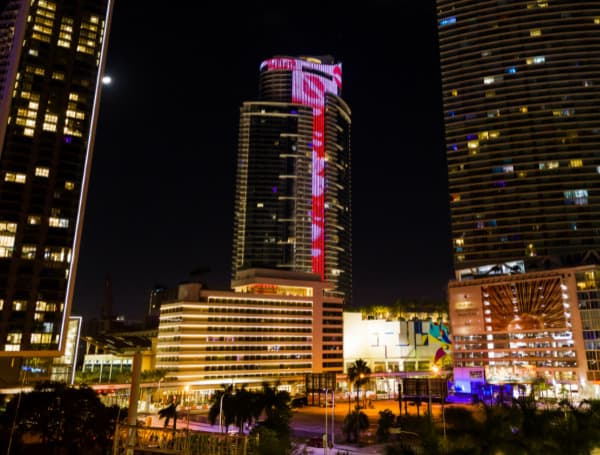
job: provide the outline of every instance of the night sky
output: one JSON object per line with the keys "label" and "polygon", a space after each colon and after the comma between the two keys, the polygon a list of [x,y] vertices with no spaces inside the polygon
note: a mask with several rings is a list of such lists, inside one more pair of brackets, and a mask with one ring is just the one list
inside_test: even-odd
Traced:
{"label": "night sky", "polygon": [[172,286],[191,279],[190,272],[203,266],[212,270],[200,279],[215,289],[229,289],[239,107],[244,101],[257,99],[259,64],[274,55],[331,55],[343,65],[343,97],[352,109],[352,167],[354,304],[391,304],[398,298],[445,299],[447,281],[452,275],[448,196],[434,0],[379,0],[355,6],[347,1],[323,1],[314,3],[254,1],[206,6],[202,1],[155,8],[153,4],[117,0],[114,8],[106,71],[114,81],[103,89],[77,275],[73,313],[96,318],[105,299],[104,278],[111,276],[114,312],[140,320],[147,310],[150,290],[157,284]]}

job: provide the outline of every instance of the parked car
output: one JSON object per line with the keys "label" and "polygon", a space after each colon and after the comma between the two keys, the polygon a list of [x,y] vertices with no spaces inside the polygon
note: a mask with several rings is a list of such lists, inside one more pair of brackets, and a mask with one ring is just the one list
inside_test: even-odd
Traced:
{"label": "parked car", "polygon": [[300,408],[308,405],[308,400],[306,396],[300,396],[292,399],[290,405],[293,408]]}

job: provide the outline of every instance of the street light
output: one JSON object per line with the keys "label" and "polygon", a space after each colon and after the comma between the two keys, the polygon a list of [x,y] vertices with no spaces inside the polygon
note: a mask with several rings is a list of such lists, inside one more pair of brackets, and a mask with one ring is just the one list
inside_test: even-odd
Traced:
{"label": "street light", "polygon": [[336,389],[332,390],[332,413],[331,424],[332,442],[332,446],[335,444],[334,437],[335,434],[334,431],[335,403],[335,390]]}
{"label": "street light", "polygon": [[187,405],[187,430],[189,431],[190,408],[189,398],[189,396],[190,384],[186,384],[184,388],[185,393],[184,398],[184,405]]}
{"label": "street light", "polygon": [[[327,417],[328,409],[328,395],[329,389],[325,388],[324,390],[325,394],[325,433],[323,436],[323,440],[324,454],[327,455],[329,447],[328,444],[328,415]],[[331,397],[332,401],[331,408],[331,427],[332,441],[332,445],[334,445],[334,423],[335,413],[334,415],[335,407],[335,389],[331,389]]]}
{"label": "street light", "polygon": [[223,400],[225,396],[225,392],[223,392],[220,398],[220,403],[219,420],[220,428],[219,432],[222,433],[223,431],[222,426],[222,414],[223,404]]}
{"label": "street light", "polygon": [[325,432],[323,436],[324,455],[328,455],[328,444],[327,413],[327,396],[328,388],[324,389],[325,393],[325,413],[324,411],[325,417]]}

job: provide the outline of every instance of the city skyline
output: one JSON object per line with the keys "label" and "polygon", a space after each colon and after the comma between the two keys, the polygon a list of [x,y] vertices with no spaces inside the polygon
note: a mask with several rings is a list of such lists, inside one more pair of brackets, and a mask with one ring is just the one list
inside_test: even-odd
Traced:
{"label": "city skyline", "polygon": [[[116,2],[106,68],[114,83],[104,88],[77,279],[74,313],[98,317],[104,298],[104,278],[111,275],[115,313],[140,318],[146,310],[153,285],[173,286],[190,278],[189,273],[205,266],[212,270],[203,277],[211,288],[229,288],[234,204],[235,164],[239,110],[243,101],[256,99],[259,63],[274,55],[331,55],[343,64],[345,97],[352,110],[353,287],[355,305],[392,304],[396,298],[444,298],[448,279],[452,278],[447,182],[441,122],[442,116],[434,1],[405,5],[382,1],[362,10],[335,2],[325,4],[315,16],[308,5],[306,11],[286,11],[283,6],[260,3],[242,6],[233,17],[219,6],[201,7],[183,18],[175,12],[141,10],[125,3]],[[204,26],[193,28],[197,16]]]}

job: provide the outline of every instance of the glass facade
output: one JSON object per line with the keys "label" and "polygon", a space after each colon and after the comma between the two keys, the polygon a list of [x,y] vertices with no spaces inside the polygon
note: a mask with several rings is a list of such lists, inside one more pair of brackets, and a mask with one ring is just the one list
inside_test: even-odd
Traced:
{"label": "glass facade", "polygon": [[521,260],[526,261],[527,269],[539,266],[569,266],[579,264],[593,256],[596,261],[600,237],[600,156],[600,7],[600,1],[583,2],[526,0],[505,2],[473,0],[437,0],[439,45],[440,49],[454,261],[456,270]]}
{"label": "glass facade", "polygon": [[351,209],[350,110],[341,97],[341,66],[328,59],[275,57],[261,64],[259,101],[244,103],[241,109],[239,133],[233,244],[232,273],[234,279],[239,271],[251,268],[268,268],[318,274],[321,278],[334,284],[331,294],[345,299],[350,304],[352,293]]}

